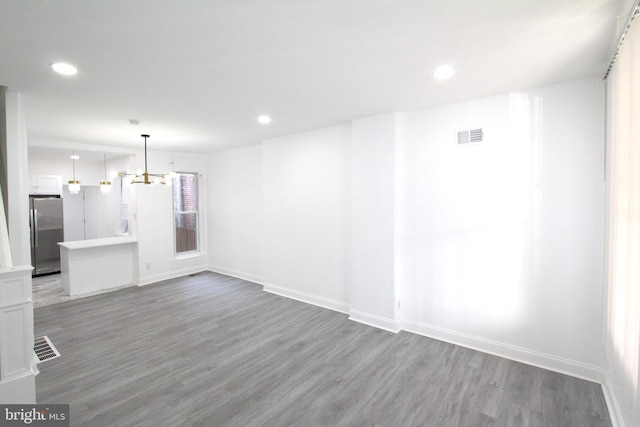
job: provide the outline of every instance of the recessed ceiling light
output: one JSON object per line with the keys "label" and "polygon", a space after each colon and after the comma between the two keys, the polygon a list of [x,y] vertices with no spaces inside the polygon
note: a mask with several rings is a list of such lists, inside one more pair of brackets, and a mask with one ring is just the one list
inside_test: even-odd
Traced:
{"label": "recessed ceiling light", "polygon": [[451,66],[447,65],[443,65],[436,68],[433,73],[433,77],[438,80],[442,80],[447,79],[453,76],[454,72],[454,70]]}
{"label": "recessed ceiling light", "polygon": [[70,76],[77,74],[77,68],[70,64],[66,63],[56,63],[51,66],[53,70],[60,74]]}
{"label": "recessed ceiling light", "polygon": [[70,156],[70,159],[76,160],[80,159],[80,157],[74,153],[74,154]]}
{"label": "recessed ceiling light", "polygon": [[261,115],[263,116],[259,116],[257,120],[258,120],[259,123],[263,124],[267,124],[271,122],[271,118],[270,117],[266,115]]}

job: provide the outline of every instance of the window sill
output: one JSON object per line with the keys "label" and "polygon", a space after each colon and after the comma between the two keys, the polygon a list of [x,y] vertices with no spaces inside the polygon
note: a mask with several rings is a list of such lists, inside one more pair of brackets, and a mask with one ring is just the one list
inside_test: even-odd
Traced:
{"label": "window sill", "polygon": [[187,259],[195,258],[199,257],[207,255],[206,254],[200,251],[191,251],[189,252],[184,252],[179,254],[175,254],[172,259],[173,261],[177,261]]}

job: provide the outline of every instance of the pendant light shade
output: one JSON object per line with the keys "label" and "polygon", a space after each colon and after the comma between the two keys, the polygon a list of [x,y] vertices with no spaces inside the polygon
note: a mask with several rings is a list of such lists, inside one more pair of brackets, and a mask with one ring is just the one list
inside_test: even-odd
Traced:
{"label": "pendant light shade", "polygon": [[68,188],[70,193],[73,194],[78,194],[81,188],[81,186],[80,181],[76,180],[70,180],[68,183]]}
{"label": "pendant light shade", "polygon": [[81,184],[79,180],[76,179],[75,172],[75,161],[80,158],[78,157],[80,156],[75,155],[75,151],[72,151],[72,156],[71,154],[73,173],[73,179],[69,181],[68,182],[68,189],[71,194],[78,194],[81,188]]}
{"label": "pendant light shade", "polygon": [[111,189],[111,182],[107,180],[107,169],[106,156],[106,152],[104,155],[104,179],[100,181],[100,189],[103,194],[105,194],[110,193]]}
{"label": "pendant light shade", "polygon": [[103,194],[105,194],[110,193],[111,189],[111,183],[110,181],[102,180],[100,182],[100,189]]}

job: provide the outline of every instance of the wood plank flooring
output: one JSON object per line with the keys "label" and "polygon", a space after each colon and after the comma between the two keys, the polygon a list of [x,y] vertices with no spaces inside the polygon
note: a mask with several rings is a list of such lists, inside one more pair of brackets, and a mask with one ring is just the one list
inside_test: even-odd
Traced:
{"label": "wood plank flooring", "polygon": [[263,292],[259,285],[213,273],[203,273],[140,288],[136,287],[35,309],[36,336],[48,335],[63,356],[41,364],[37,383],[37,403],[70,403],[72,426],[512,426],[611,426],[600,385],[408,333],[393,334],[348,320],[346,315]]}
{"label": "wood plank flooring", "polygon": [[94,292],[89,295],[88,294],[71,296],[65,294],[62,285],[61,273],[59,273],[32,278],[32,298],[34,308],[84,298],[88,296],[96,295],[110,292],[127,287],[134,286],[133,284],[125,285],[115,288]]}

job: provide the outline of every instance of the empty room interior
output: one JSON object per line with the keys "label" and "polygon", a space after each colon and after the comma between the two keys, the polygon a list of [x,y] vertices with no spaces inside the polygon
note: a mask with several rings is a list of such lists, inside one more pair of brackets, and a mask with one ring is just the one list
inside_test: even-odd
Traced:
{"label": "empty room interior", "polygon": [[0,405],[69,405],[70,426],[290,426],[640,426],[640,24],[638,0],[464,0],[449,2],[410,0],[123,1],[0,1],[0,186],[4,208],[0,217]]}

